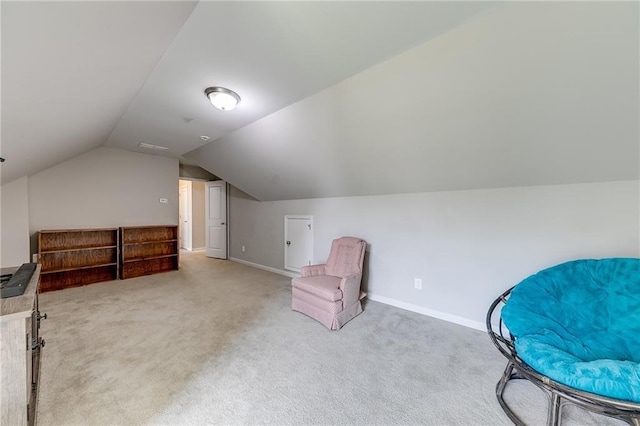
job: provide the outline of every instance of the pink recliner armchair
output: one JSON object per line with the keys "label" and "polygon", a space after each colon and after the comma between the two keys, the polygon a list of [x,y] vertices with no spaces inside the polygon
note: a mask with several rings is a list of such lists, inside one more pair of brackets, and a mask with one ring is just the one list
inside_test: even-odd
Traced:
{"label": "pink recliner armchair", "polygon": [[330,254],[326,264],[303,266],[301,271],[302,277],[292,279],[292,310],[301,312],[320,322],[330,329],[335,330],[339,329],[350,320],[362,312],[361,299],[367,295],[360,290],[366,242],[362,239],[351,237],[343,237],[333,241]]}

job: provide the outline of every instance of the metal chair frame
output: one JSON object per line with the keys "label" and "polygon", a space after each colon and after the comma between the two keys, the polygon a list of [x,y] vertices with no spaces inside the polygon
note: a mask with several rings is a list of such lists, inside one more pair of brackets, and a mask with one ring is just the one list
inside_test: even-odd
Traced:
{"label": "metal chair frame", "polygon": [[[562,407],[566,404],[574,404],[586,410],[618,419],[624,421],[633,426],[640,426],[640,403],[610,398],[572,388],[557,382],[537,372],[519,358],[514,343],[514,338],[505,326],[499,313],[506,302],[514,286],[498,297],[492,304],[487,314],[486,321],[487,330],[490,338],[496,347],[508,360],[504,373],[496,386],[496,396],[501,407],[514,424],[521,426],[525,426],[524,422],[515,414],[505,401],[503,396],[509,380],[526,379],[545,392],[549,400],[548,405],[547,426],[556,426],[561,424]],[[497,332],[493,330],[493,317],[498,315],[498,328]]]}

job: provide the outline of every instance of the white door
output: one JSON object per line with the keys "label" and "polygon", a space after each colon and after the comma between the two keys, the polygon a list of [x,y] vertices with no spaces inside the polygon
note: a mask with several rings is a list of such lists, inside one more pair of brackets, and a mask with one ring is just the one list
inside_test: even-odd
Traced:
{"label": "white door", "polygon": [[227,221],[226,182],[221,181],[206,182],[205,201],[206,233],[206,256],[224,259],[227,259]]}
{"label": "white door", "polygon": [[190,207],[191,204],[189,187],[181,182],[179,198],[179,209],[180,231],[180,247],[188,250],[192,250],[191,239]]}
{"label": "white door", "polygon": [[288,215],[285,218],[285,269],[300,272],[302,266],[311,265],[313,256],[313,233],[312,216]]}

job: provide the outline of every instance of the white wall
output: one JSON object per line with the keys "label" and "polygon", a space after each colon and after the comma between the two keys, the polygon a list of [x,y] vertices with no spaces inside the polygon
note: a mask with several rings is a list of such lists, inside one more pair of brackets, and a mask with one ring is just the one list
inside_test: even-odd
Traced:
{"label": "white wall", "polygon": [[[109,227],[140,225],[178,224],[178,159],[138,153],[117,149],[101,147],[88,152],[35,175],[29,177],[29,226],[32,236],[42,229],[55,229]],[[159,198],[168,198],[168,204],[160,204]],[[38,250],[34,243],[32,250]]]}
{"label": "white wall", "polygon": [[28,178],[25,176],[2,186],[0,189],[1,219],[0,238],[1,242],[0,261],[0,265],[3,267],[15,266],[30,261],[29,238],[29,219]]}
{"label": "white wall", "polygon": [[[363,237],[368,243],[367,287],[370,298],[482,329],[487,307],[500,293],[538,270],[568,260],[587,257],[640,256],[640,180],[615,182],[374,196],[259,202],[235,188],[231,189],[230,210],[231,257],[282,270],[284,261],[283,216],[287,214],[306,214],[314,216],[314,254],[316,262],[325,262],[333,238],[345,235]],[[413,289],[413,277],[423,278],[423,291]],[[245,254],[240,251],[242,244],[247,248]]]}

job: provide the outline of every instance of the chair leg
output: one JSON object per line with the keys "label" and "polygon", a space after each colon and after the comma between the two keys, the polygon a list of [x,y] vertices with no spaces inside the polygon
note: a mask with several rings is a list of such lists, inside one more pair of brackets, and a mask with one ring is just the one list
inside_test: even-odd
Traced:
{"label": "chair leg", "polygon": [[547,426],[559,426],[561,419],[561,396],[554,392],[551,392],[549,404],[549,408],[547,422]]}
{"label": "chair leg", "polygon": [[[527,379],[527,377],[523,377],[512,361],[508,361],[507,365],[502,376],[496,385],[496,397],[502,409],[512,422],[517,426],[526,426],[511,409],[505,401],[503,396],[509,381],[515,379]],[[537,386],[544,391],[549,399],[548,401],[547,426],[560,426],[562,423],[562,413],[564,405],[575,403],[569,399],[564,398],[549,386]],[[603,406],[593,403],[593,407],[589,404],[582,404],[576,403],[577,406],[590,411],[619,419],[627,423],[631,426],[640,426],[640,416],[636,414],[638,412],[633,410],[633,414],[612,412],[607,409],[603,410]]]}
{"label": "chair leg", "polygon": [[510,408],[507,404],[503,397],[504,392],[507,384],[511,379],[515,379],[519,378],[518,372],[514,372],[515,368],[513,363],[509,361],[501,378],[496,385],[496,396],[499,403],[501,407],[505,413],[515,425],[519,426],[523,426],[525,425],[515,414]]}
{"label": "chair leg", "polygon": [[496,386],[496,394],[499,400],[502,400],[502,396],[507,383],[511,378],[514,368],[513,362],[508,362],[502,377],[499,381]]}
{"label": "chair leg", "polygon": [[631,417],[628,422],[630,425],[635,426],[640,426],[640,417]]}

